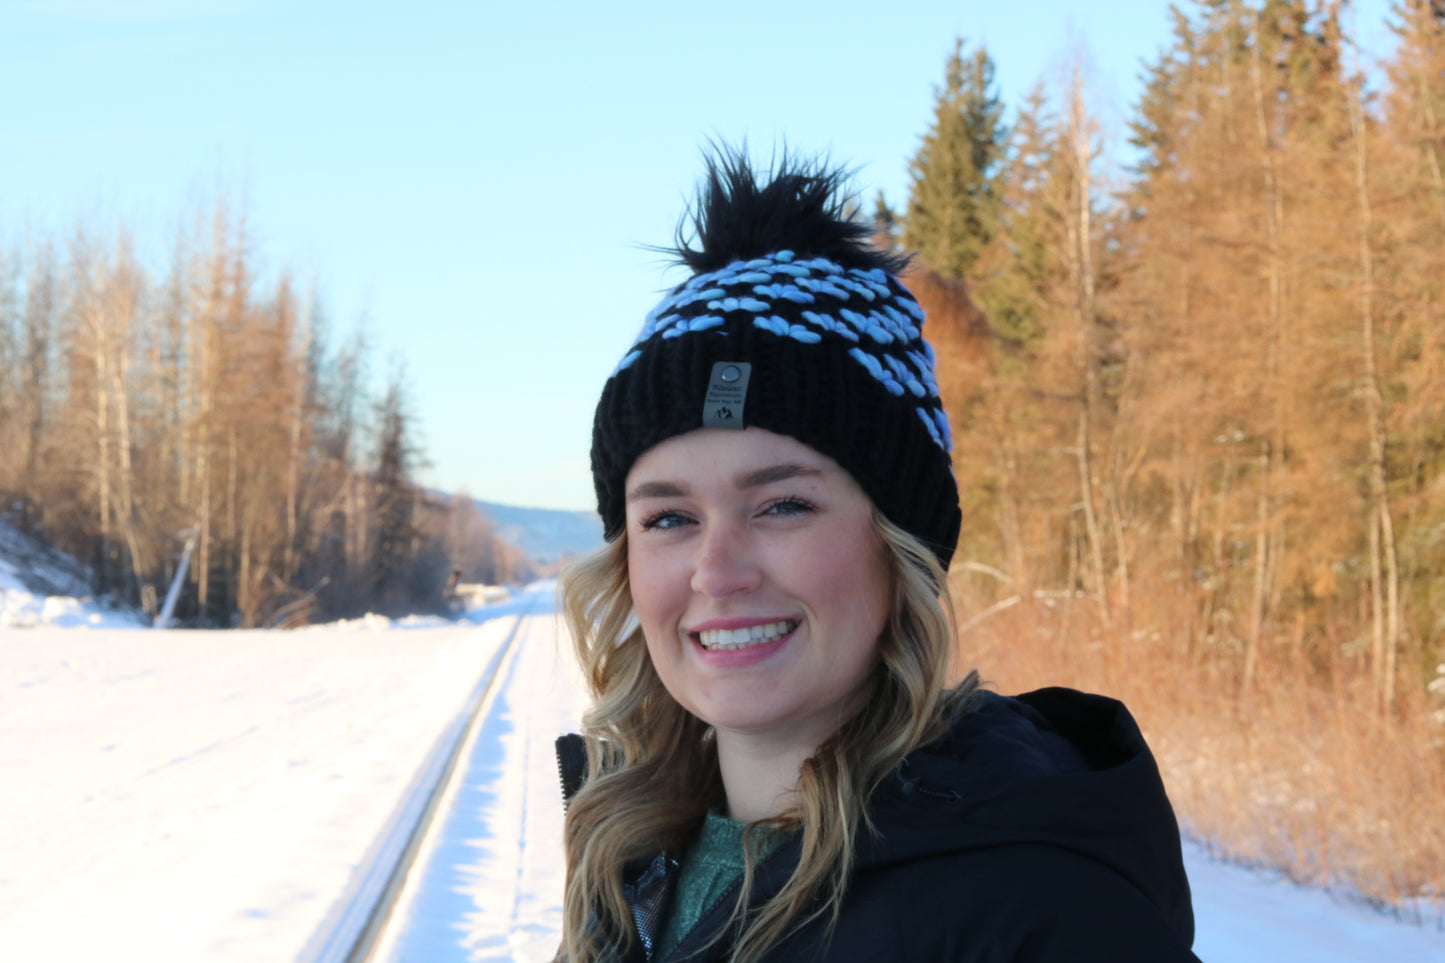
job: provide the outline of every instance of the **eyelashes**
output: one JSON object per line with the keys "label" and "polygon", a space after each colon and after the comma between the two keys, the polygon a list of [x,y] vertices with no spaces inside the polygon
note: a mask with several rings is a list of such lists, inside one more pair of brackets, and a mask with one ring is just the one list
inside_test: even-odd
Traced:
{"label": "eyelashes", "polygon": [[762,513],[777,516],[793,516],[810,514],[816,511],[816,506],[805,499],[795,496],[785,496],[773,500],[764,505]]}
{"label": "eyelashes", "polygon": [[674,509],[664,509],[644,517],[641,522],[641,528],[645,531],[669,530],[681,527],[692,520]]}
{"label": "eyelashes", "polygon": [[[817,505],[804,498],[793,495],[785,495],[765,502],[756,510],[754,518],[793,518],[812,514],[817,511]],[[662,508],[646,515],[640,521],[640,528],[646,532],[670,531],[698,523],[697,519],[690,513],[677,508]]]}

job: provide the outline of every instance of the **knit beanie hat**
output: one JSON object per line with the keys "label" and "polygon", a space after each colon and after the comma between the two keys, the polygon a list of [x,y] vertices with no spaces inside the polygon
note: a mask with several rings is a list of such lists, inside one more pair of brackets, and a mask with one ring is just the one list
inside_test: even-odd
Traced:
{"label": "knit beanie hat", "polygon": [[955,549],[962,519],[949,454],[952,439],[934,375],[934,352],[920,334],[925,314],[895,276],[907,259],[871,248],[868,228],[846,217],[845,172],[783,156],[767,183],[760,185],[743,153],[722,151],[707,161],[707,176],[689,220],[699,248],[688,247],[681,227],[675,253],[694,275],[673,290],[648,315],[640,333],[605,385],[594,419],[591,465],[606,539],[612,542],[625,528],[624,482],[635,461],[657,443],[696,429],[757,427],[795,439],[838,462],[852,476],[885,517],[926,544],[946,570]]}

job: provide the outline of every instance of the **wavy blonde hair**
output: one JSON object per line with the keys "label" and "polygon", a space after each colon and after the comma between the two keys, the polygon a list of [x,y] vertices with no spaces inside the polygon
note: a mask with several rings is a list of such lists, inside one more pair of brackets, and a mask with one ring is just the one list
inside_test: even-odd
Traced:
{"label": "wavy blonde hair", "polygon": [[[567,861],[562,942],[557,959],[585,963],[602,960],[610,947],[631,947],[638,937],[624,893],[627,875],[663,851],[680,854],[723,793],[712,729],[673,700],[655,672],[633,610],[628,581],[626,535],[572,565],[562,576],[562,607],[593,702],[583,718],[589,765],[587,780],[569,804],[564,835]],[[831,931],[840,913],[858,829],[869,826],[868,800],[879,784],[913,749],[940,734],[967,705],[979,682],[975,671],[952,689],[946,688],[953,652],[953,614],[943,570],[932,551],[873,509],[873,524],[890,560],[890,611],[879,645],[880,659],[867,683],[873,689],[863,708],[802,765],[791,810],[749,827],[744,879],[732,921],[744,924],[730,958],[735,963],[752,963],[796,928],[821,916]],[[774,829],[801,830],[801,860],[784,887],[754,912],[747,913],[746,897],[756,868],[755,843]]]}

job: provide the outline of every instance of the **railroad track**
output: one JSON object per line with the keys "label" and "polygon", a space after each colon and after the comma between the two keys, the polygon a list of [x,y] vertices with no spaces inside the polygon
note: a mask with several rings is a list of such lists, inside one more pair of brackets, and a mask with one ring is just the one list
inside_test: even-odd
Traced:
{"label": "railroad track", "polygon": [[333,912],[321,931],[301,954],[298,963],[377,963],[386,949],[390,930],[399,919],[408,896],[408,883],[422,867],[431,839],[449,810],[474,741],[490,712],[519,647],[524,624],[539,603],[523,595],[510,632],[491,659],[460,713],[439,739],[430,757],[372,851],[338,912]]}

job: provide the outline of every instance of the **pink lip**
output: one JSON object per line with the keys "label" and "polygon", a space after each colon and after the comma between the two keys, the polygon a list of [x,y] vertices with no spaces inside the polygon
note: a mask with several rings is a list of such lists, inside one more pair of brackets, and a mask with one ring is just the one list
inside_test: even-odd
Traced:
{"label": "pink lip", "polygon": [[[694,653],[704,666],[722,669],[733,669],[751,666],[769,659],[785,647],[796,634],[801,621],[788,619],[750,620],[717,620],[706,622],[688,635]],[[747,628],[759,624],[767,624],[779,621],[795,621],[795,629],[774,641],[761,643],[736,650],[709,650],[703,647],[695,634],[702,630]]]}

